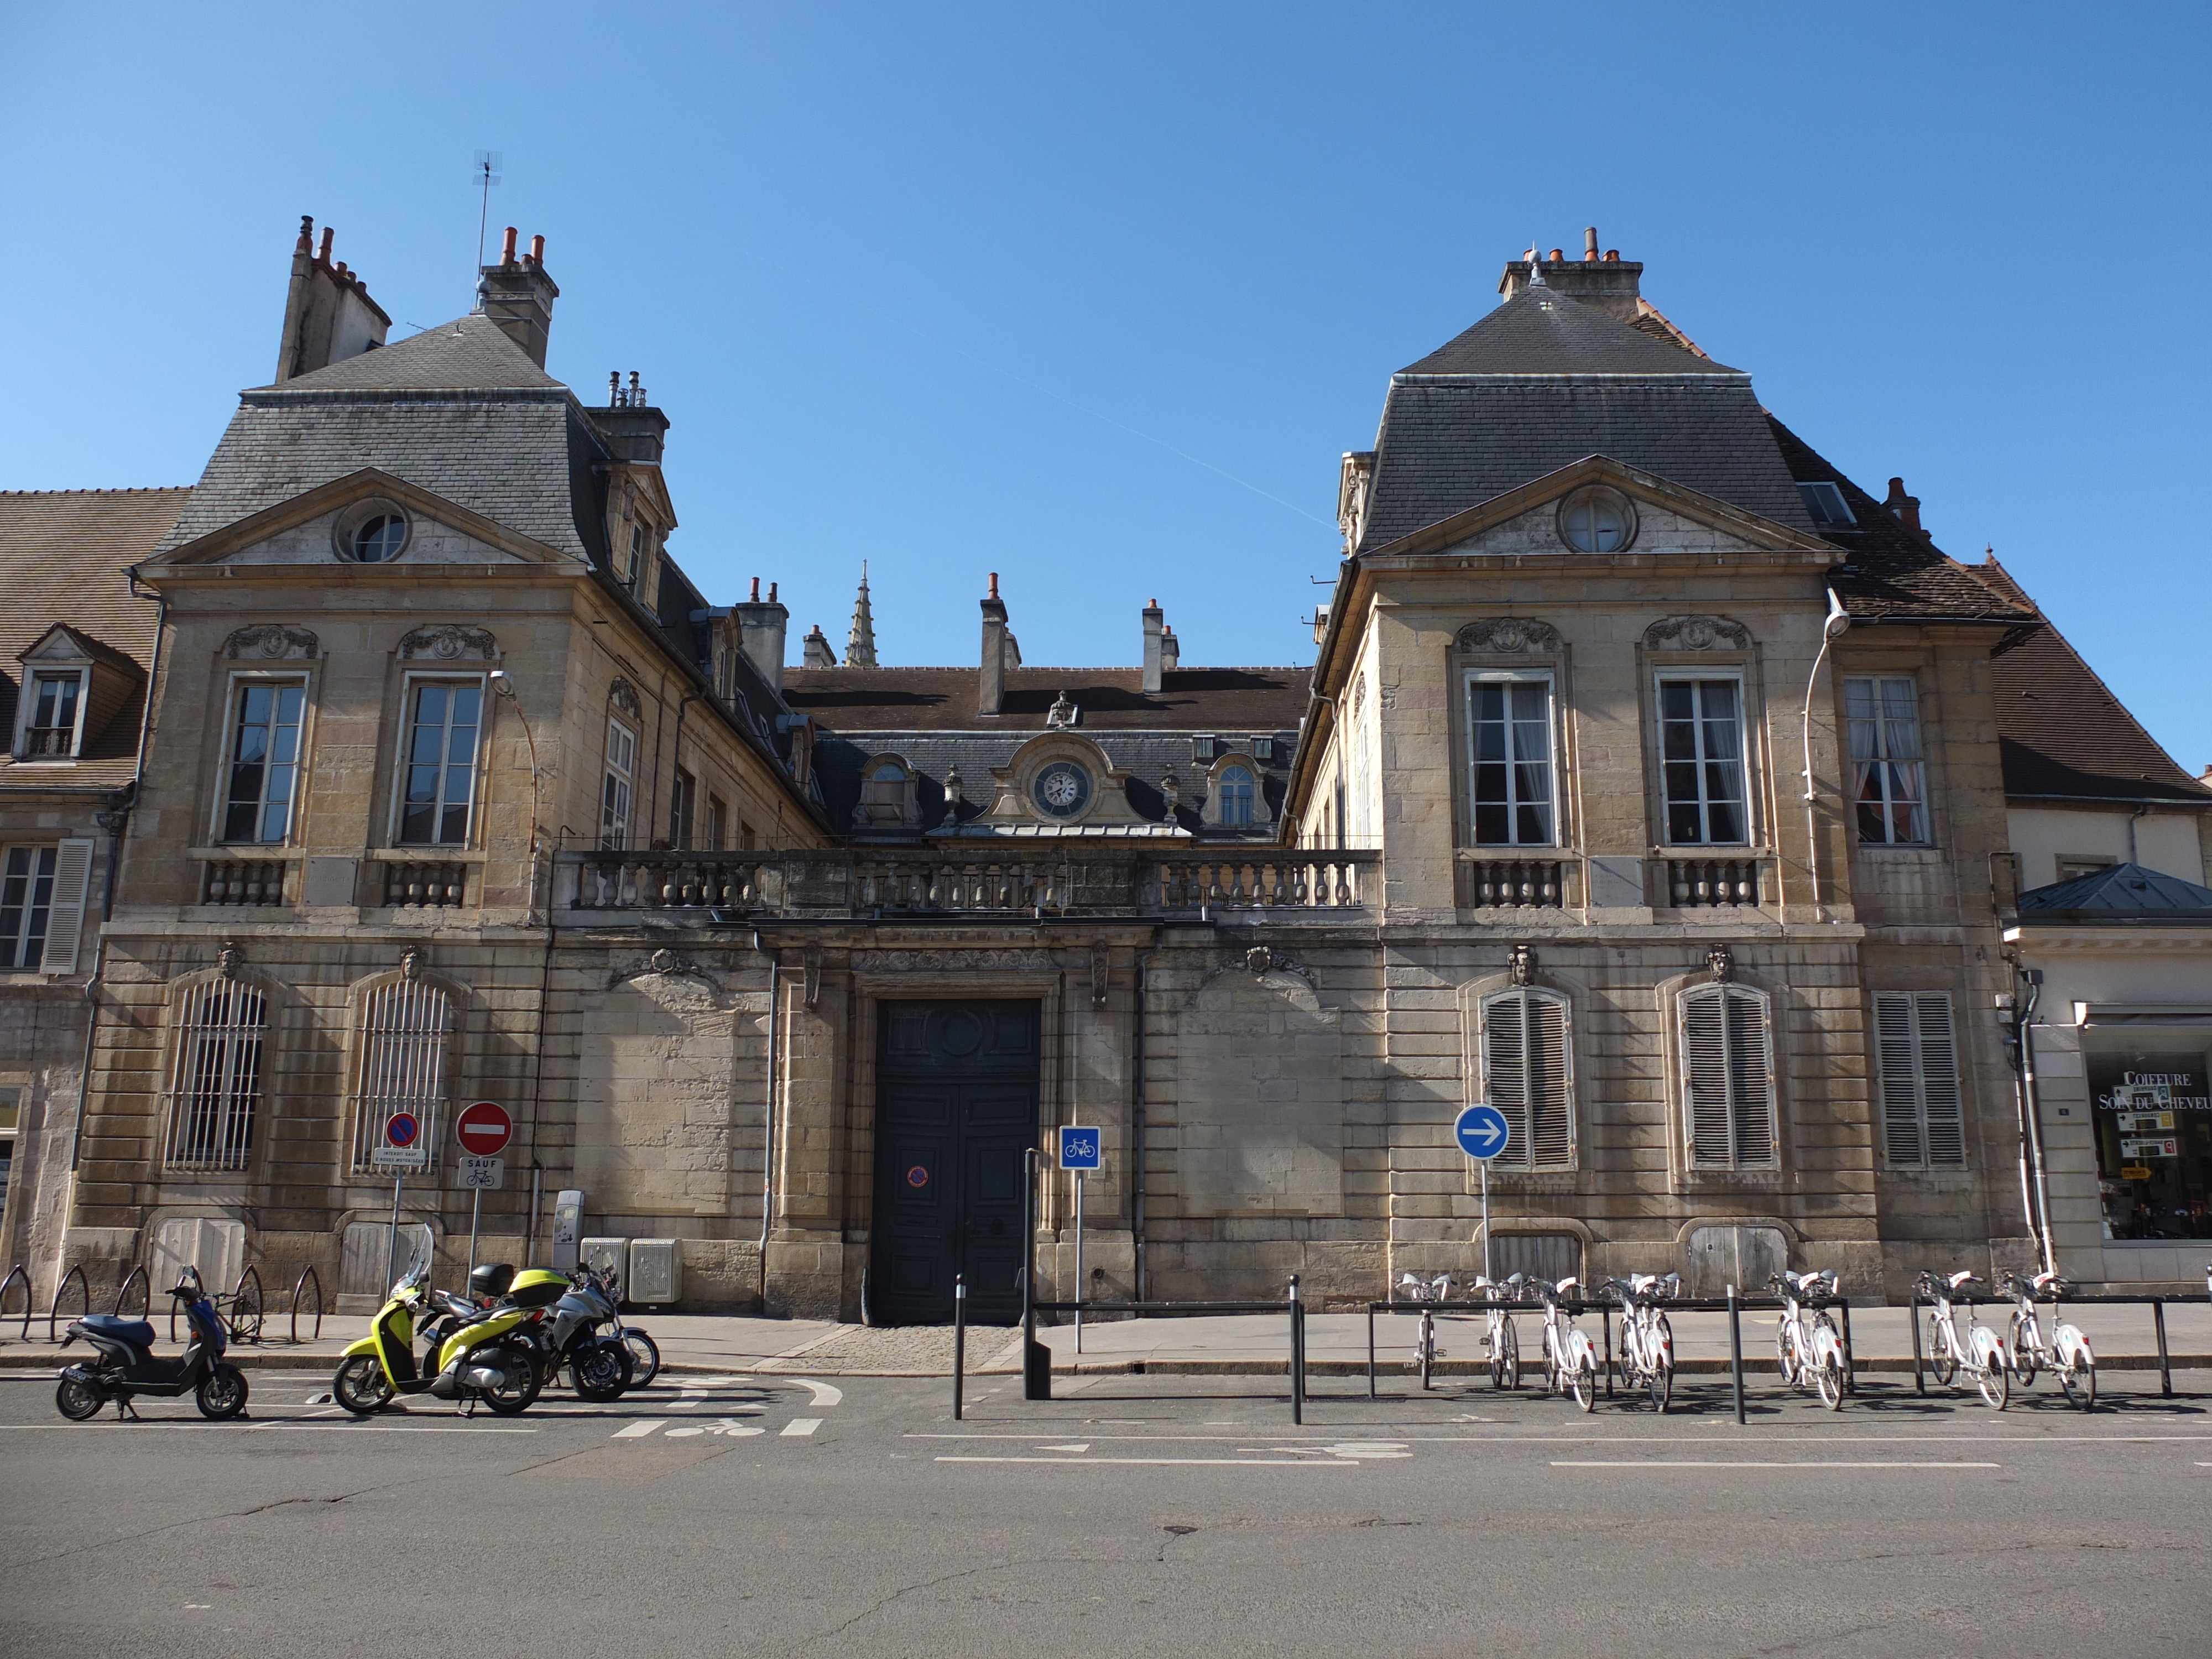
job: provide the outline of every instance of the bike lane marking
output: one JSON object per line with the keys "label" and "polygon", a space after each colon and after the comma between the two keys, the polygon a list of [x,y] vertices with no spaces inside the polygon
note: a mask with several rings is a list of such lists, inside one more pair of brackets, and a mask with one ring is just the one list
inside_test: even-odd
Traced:
{"label": "bike lane marking", "polygon": [[1176,1466],[1292,1468],[1358,1468],[1364,1466],[1352,1461],[1250,1457],[1091,1457],[1088,1456],[940,1455],[933,1461],[941,1463],[980,1464],[1074,1464],[1163,1467]]}
{"label": "bike lane marking", "polygon": [[801,1437],[812,1436],[822,1425],[823,1419],[819,1418],[795,1418],[787,1422],[781,1431],[780,1437]]}
{"label": "bike lane marking", "polygon": [[1632,1460],[1551,1460],[1551,1468],[1621,1469],[1997,1469],[2003,1466],[1994,1462],[1883,1460],[1878,1461],[1854,1461],[1693,1460],[1655,1458]]}

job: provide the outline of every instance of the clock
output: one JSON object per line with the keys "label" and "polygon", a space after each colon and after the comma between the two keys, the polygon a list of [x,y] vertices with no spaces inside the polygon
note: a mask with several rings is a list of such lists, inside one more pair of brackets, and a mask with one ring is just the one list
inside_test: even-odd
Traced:
{"label": "clock", "polygon": [[1070,818],[1082,811],[1091,799],[1093,786],[1086,770],[1069,762],[1055,762],[1043,768],[1036,776],[1031,788],[1032,799],[1041,811],[1052,817]]}

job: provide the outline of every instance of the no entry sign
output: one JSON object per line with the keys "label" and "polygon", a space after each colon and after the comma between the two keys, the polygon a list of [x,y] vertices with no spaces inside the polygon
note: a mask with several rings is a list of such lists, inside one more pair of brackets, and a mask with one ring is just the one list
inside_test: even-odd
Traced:
{"label": "no entry sign", "polygon": [[504,1150],[511,1137],[513,1126],[510,1115],[503,1107],[489,1101],[480,1101],[469,1105],[456,1117],[455,1135],[465,1153],[478,1157],[495,1156]]}

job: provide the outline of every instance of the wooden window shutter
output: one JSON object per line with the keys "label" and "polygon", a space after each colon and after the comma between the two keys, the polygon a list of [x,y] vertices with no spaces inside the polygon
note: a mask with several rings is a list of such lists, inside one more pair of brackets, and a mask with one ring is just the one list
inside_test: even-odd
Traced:
{"label": "wooden window shutter", "polygon": [[1696,987],[1683,994],[1680,1006],[1682,1060],[1691,1161],[1694,1165],[1726,1168],[1731,1164],[1730,1086],[1723,988],[1716,985]]}
{"label": "wooden window shutter", "polygon": [[1908,993],[1880,993],[1875,997],[1876,1051],[1881,1085],[1881,1100],[1887,1158],[1894,1165],[1919,1165],[1926,1163],[1926,1150],[1922,1134],[1920,1100],[1915,1076],[1912,996]]}
{"label": "wooden window shutter", "polygon": [[1510,1130],[1506,1147],[1494,1162],[1499,1165],[1526,1166],[1529,1161],[1525,1009],[1522,994],[1516,989],[1486,999],[1481,1008],[1484,1054],[1483,1079],[1486,1100],[1503,1115]]}
{"label": "wooden window shutter", "polygon": [[1680,996],[1680,1041],[1688,1146],[1692,1166],[1718,1169],[1771,1167],[1777,1160],[1777,1131],[1768,1000],[1763,994],[1739,985],[1709,984],[1692,988]]}
{"label": "wooden window shutter", "polygon": [[1957,1166],[1965,1164],[1962,1098],[1949,994],[1939,992],[1915,993],[1915,1028],[1919,1047],[1918,1072],[1925,1104],[1927,1155],[1930,1164]]}
{"label": "wooden window shutter", "polygon": [[63,839],[58,845],[47,936],[40,969],[46,975],[73,975],[78,970],[83,915],[88,892],[94,842],[89,839]]}
{"label": "wooden window shutter", "polygon": [[1950,997],[1944,992],[1886,992],[1875,996],[1876,1048],[1887,1157],[1893,1165],[1958,1166],[1965,1163],[1962,1102]]}
{"label": "wooden window shutter", "polygon": [[1523,993],[1527,1034],[1526,1050],[1532,1167],[1541,1169],[1571,1169],[1576,1160],[1569,1038],[1569,1006],[1565,999],[1537,992]]}
{"label": "wooden window shutter", "polygon": [[1775,1162],[1774,1098],[1766,998],[1739,987],[1728,987],[1726,1002],[1735,1122],[1735,1160],[1738,1167],[1763,1167]]}

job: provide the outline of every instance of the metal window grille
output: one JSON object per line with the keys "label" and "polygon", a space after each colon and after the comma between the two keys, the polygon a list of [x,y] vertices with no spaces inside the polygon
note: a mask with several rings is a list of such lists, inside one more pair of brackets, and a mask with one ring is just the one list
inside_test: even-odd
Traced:
{"label": "metal window grille", "polygon": [[1923,761],[1915,684],[1910,678],[1851,678],[1845,681],[1846,711],[1858,832],[1861,840],[1879,844],[1920,845],[1929,842]]}
{"label": "metal window grille", "polygon": [[1747,839],[1740,687],[1733,679],[1663,680],[1660,684],[1662,759],[1668,842],[1675,845],[1741,844]]}
{"label": "metal window grille", "polygon": [[1498,1164],[1535,1170],[1572,1169],[1576,1160],[1569,1005],[1566,998],[1546,990],[1517,987],[1485,998],[1480,1006],[1483,1098],[1505,1115],[1510,1136]]}
{"label": "metal window grille", "polygon": [[372,1169],[374,1152],[382,1142],[384,1125],[395,1113],[406,1112],[418,1120],[420,1143],[429,1149],[431,1165],[435,1164],[446,1087],[447,1048],[452,1018],[451,999],[443,989],[418,980],[402,978],[373,988],[365,1002],[360,1030],[360,1052],[354,1113],[353,1168],[357,1171]]}
{"label": "metal window grille", "polygon": [[259,1099],[267,1012],[266,994],[259,988],[226,978],[189,984],[183,993],[167,1108],[170,1125],[165,1161],[170,1170],[236,1170],[248,1167]]}
{"label": "metal window grille", "polygon": [[1759,1169],[1776,1166],[1778,1135],[1769,1002],[1765,994],[1738,984],[1708,984],[1685,991],[1680,1000],[1680,1037],[1691,1164],[1700,1169]]}
{"label": "metal window grille", "polygon": [[1943,992],[1887,992],[1875,996],[1877,1059],[1887,1154],[1891,1164],[1923,1167],[1960,1166],[1965,1163],[1962,1101],[1950,995]]}

